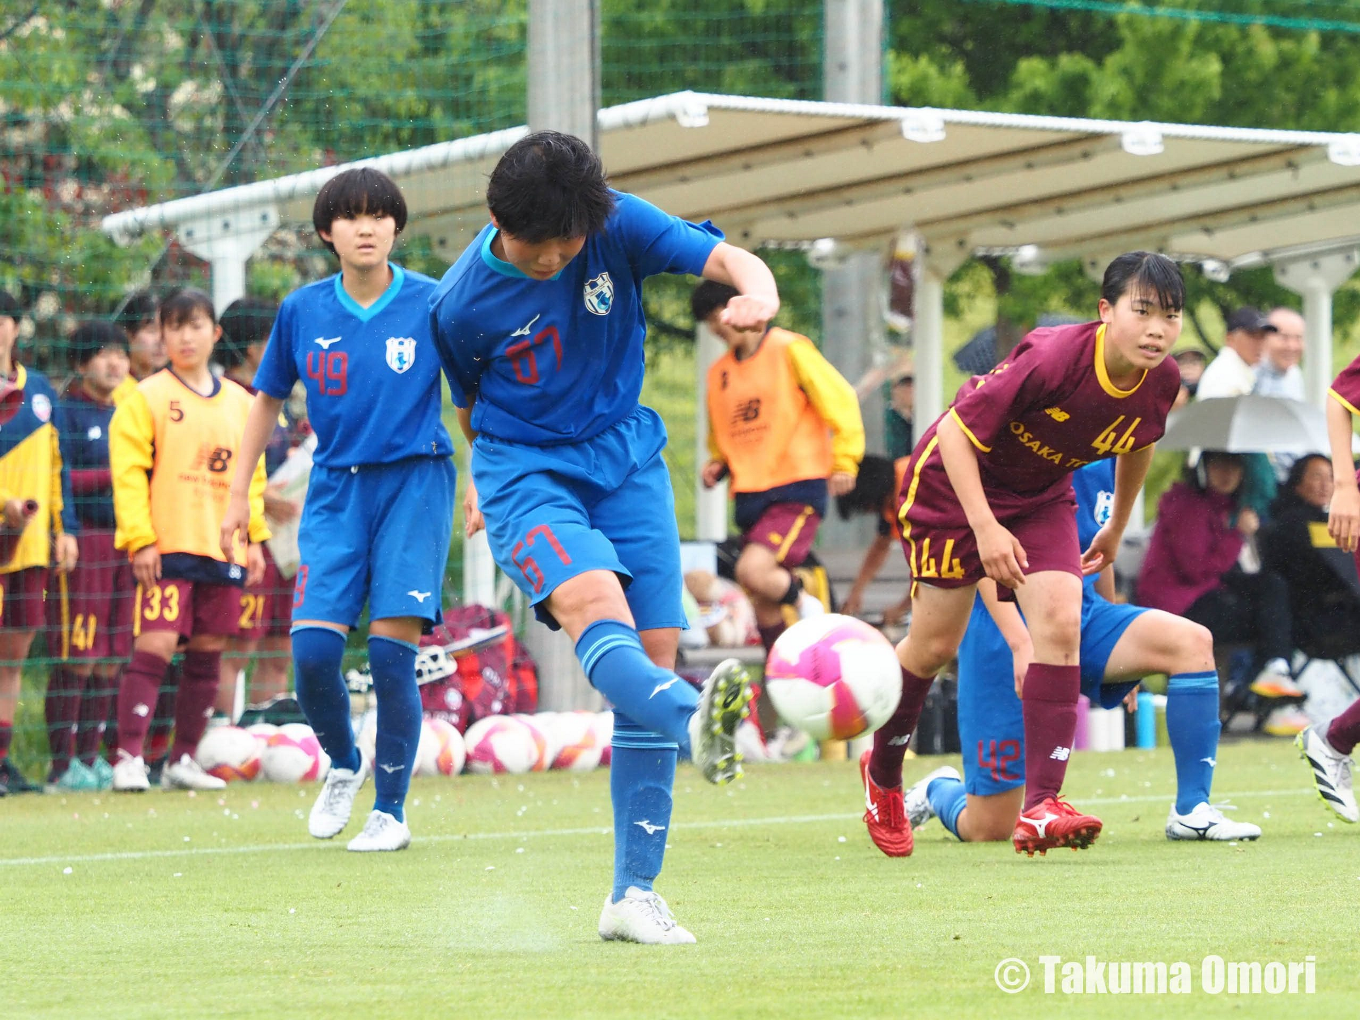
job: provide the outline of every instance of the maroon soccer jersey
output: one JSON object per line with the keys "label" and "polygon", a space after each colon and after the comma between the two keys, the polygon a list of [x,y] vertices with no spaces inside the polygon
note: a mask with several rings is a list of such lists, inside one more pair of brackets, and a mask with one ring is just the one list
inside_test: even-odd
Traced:
{"label": "maroon soccer jersey", "polygon": [[1360,415],[1360,357],[1353,361],[1336,377],[1329,390],[1329,394],[1343,405],[1353,414]]}
{"label": "maroon soccer jersey", "polygon": [[[1155,442],[1164,433],[1166,417],[1179,390],[1179,368],[1168,357],[1130,389],[1122,391],[1109,379],[1104,360],[1104,326],[1099,321],[1077,325],[1037,329],[1029,334],[1007,359],[989,374],[970,379],[948,410],[974,445],[986,499],[998,520],[1012,530],[1029,515],[1054,504],[1072,504],[1071,472],[1089,462],[1139,450]],[[900,495],[904,545],[917,577],[953,587],[973,583],[982,576],[967,520],[945,472],[937,443],[938,421],[932,424],[918,443]],[[1073,569],[1079,556],[1074,535],[1054,533],[1052,550],[1041,537],[1020,538],[1030,561],[1030,573],[1043,569]],[[935,555],[917,554],[916,541],[933,540]]]}

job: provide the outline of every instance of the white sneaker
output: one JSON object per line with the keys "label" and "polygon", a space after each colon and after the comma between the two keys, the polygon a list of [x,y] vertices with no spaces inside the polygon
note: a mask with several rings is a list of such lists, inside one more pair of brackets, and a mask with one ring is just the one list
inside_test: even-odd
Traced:
{"label": "white sneaker", "polygon": [[1282,736],[1293,737],[1307,729],[1309,725],[1308,716],[1296,707],[1291,705],[1275,709],[1268,714],[1262,727],[1263,732],[1273,736]]}
{"label": "white sneaker", "polygon": [[345,769],[331,768],[327,773],[324,785],[310,812],[308,826],[310,836],[321,839],[330,839],[340,833],[349,822],[355,797],[368,777],[369,772],[366,761],[361,753],[359,770],[355,771]]}
{"label": "white sneaker", "polygon": [[935,779],[948,778],[961,782],[961,777],[958,771],[952,767],[946,766],[932,771],[907,790],[904,795],[904,810],[913,831],[936,816],[929,803],[928,796],[928,788]]}
{"label": "white sneaker", "polygon": [[1268,698],[1286,697],[1291,698],[1304,697],[1305,693],[1295,682],[1288,663],[1285,659],[1277,657],[1268,661],[1251,683],[1250,690],[1257,695]]}
{"label": "white sneaker", "polygon": [[1189,813],[1183,816],[1177,813],[1173,804],[1168,816],[1165,830],[1168,840],[1213,841],[1255,840],[1261,836],[1261,830],[1255,824],[1229,821],[1218,808],[1206,802],[1201,802]]}
{"label": "white sneaker", "polygon": [[146,792],[151,788],[147,776],[148,770],[143,757],[130,755],[120,749],[117,753],[117,763],[113,766],[112,789],[119,792]]}
{"label": "white sneaker", "polygon": [[207,773],[193,758],[190,754],[184,753],[179,760],[166,765],[162,772],[161,787],[167,790],[178,789],[208,791],[220,790],[226,787],[226,781]]}
{"label": "white sneaker", "polygon": [[750,714],[749,703],[752,695],[749,675],[736,658],[721,661],[704,683],[698,705],[689,722],[689,731],[692,760],[710,783],[721,785],[740,777],[742,756],[737,750],[735,736],[739,723]]}
{"label": "white sneaker", "polygon": [[1350,756],[1341,754],[1333,749],[1323,734],[1313,727],[1309,727],[1299,734],[1294,742],[1302,758],[1311,765],[1316,788],[1325,805],[1343,820],[1354,824],[1360,817],[1352,785],[1352,773],[1353,761]]}
{"label": "white sneaker", "polygon": [[801,591],[795,607],[800,620],[826,614],[826,607],[821,601],[807,592]]}
{"label": "white sneaker", "polygon": [[371,812],[362,832],[350,841],[347,846],[348,850],[358,852],[398,851],[407,848],[411,841],[411,834],[408,826],[391,815],[375,809]]}
{"label": "white sneaker", "polygon": [[614,902],[608,896],[599,921],[599,933],[602,940],[666,945],[693,944],[697,941],[692,934],[678,924],[666,903],[657,893],[630,886],[621,900]]}
{"label": "white sneaker", "polygon": [[759,727],[754,721],[748,719],[742,721],[734,736],[737,751],[746,762],[764,763],[772,760],[768,744]]}

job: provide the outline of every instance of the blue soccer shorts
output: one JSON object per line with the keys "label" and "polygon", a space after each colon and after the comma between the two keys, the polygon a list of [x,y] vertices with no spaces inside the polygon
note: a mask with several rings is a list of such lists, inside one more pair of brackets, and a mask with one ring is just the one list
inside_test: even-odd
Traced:
{"label": "blue soccer shorts", "polygon": [[344,468],[313,467],[299,530],[300,566],[294,582],[293,619],[325,621],[355,627],[367,599],[370,618],[417,617],[435,624],[441,620],[441,598],[454,514],[456,472],[450,457],[418,457],[390,463]]}
{"label": "blue soccer shorts", "polygon": [[669,473],[662,456],[667,434],[658,414],[643,406],[589,440],[550,446],[532,446],[479,436],[473,448],[472,470],[494,560],[534,604],[537,617],[554,629],[559,627],[543,603],[561,583],[590,570],[607,570],[619,575],[638,630],[685,626],[678,535]]}
{"label": "blue soccer shorts", "polygon": [[[1009,648],[979,597],[975,601],[968,629],[958,653],[958,723],[967,793],[984,796],[1003,792],[1024,784],[1024,730],[1021,703],[1014,693],[1013,659]],[[1148,610],[1142,607],[1111,603],[1098,595],[1088,583],[1083,588],[1080,658],[1082,691],[1094,706],[1108,708],[1120,704],[1135,682],[1104,683],[1104,674],[1113,649],[1132,622]]]}

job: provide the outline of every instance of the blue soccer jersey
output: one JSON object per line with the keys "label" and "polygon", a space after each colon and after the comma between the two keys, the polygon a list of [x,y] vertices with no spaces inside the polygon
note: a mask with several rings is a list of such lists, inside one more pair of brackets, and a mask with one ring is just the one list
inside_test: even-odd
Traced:
{"label": "blue soccer jersey", "polygon": [[1078,534],[1081,550],[1086,550],[1099,530],[1109,521],[1112,512],[1114,492],[1115,460],[1111,458],[1097,461],[1082,467],[1073,473],[1072,483],[1078,506],[1077,515]]}
{"label": "blue soccer jersey", "polygon": [[436,281],[393,264],[391,285],[373,305],[363,309],[345,292],[339,274],[301,288],[284,299],[253,385],[276,399],[286,399],[298,379],[305,381],[309,421],[318,438],[313,460],[326,468],[389,463],[413,457],[449,456],[453,443],[441,420],[440,364],[430,343],[428,306]]}
{"label": "blue soccer jersey", "polygon": [[723,235],[708,222],[699,226],[669,215],[635,196],[615,192],[616,207],[602,232],[589,238],[580,254],[550,281],[533,280],[491,252],[496,229],[488,224],[444,277],[430,304],[431,331],[448,376],[454,400],[460,407],[475,406],[471,426],[479,433],[504,440],[539,446],[588,440],[623,419],[637,407],[644,373],[642,283],[646,277],[662,273],[699,274]]}

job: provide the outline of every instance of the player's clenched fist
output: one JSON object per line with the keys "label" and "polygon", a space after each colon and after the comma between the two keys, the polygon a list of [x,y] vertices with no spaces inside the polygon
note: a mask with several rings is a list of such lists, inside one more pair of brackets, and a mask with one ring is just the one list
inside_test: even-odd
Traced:
{"label": "player's clenched fist", "polygon": [[244,536],[248,534],[248,529],[250,512],[248,500],[233,496],[222,521],[220,532],[220,544],[225,560],[230,563],[234,561],[235,540],[238,532]]}
{"label": "player's clenched fist", "polygon": [[739,295],[729,300],[720,317],[723,323],[741,331],[763,331],[779,311],[779,303],[777,299],[758,295]]}

